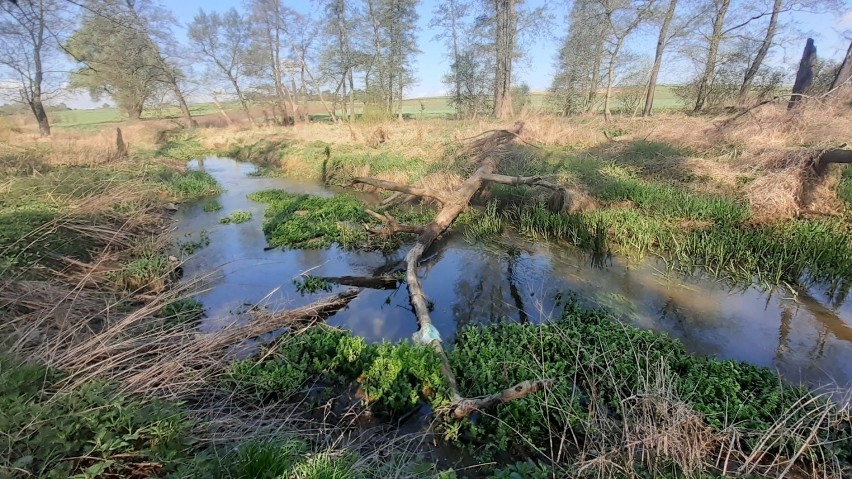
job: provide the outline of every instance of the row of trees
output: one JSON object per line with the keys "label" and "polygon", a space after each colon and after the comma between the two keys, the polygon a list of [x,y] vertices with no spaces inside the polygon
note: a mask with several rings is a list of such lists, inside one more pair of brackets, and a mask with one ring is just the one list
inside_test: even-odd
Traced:
{"label": "row of trees", "polygon": [[[641,85],[644,95],[643,114],[650,115],[653,107],[655,88],[665,55],[672,50],[693,65],[695,73],[675,91],[695,113],[724,102],[745,105],[757,98],[774,92],[791,72],[768,66],[766,61],[772,49],[787,40],[781,34],[796,36],[793,28],[796,13],[838,11],[842,10],[842,3],[836,0],[757,0],[751,1],[713,0],[574,0],[569,16],[570,26],[557,59],[557,71],[551,89],[554,108],[564,114],[589,111],[598,106],[600,91],[604,92],[603,104],[604,114],[609,118],[614,84],[626,73],[634,74],[626,82]],[[657,33],[657,43],[652,65],[638,64],[623,48],[628,38],[640,29]],[[839,65],[823,65],[826,76]],[[798,39],[793,50],[801,48]]]}
{"label": "row of trees", "polygon": [[[94,99],[107,96],[133,119],[140,118],[144,109],[158,100],[178,105],[187,124],[195,125],[187,100],[194,85],[215,85],[204,91],[218,102],[218,92],[227,90],[252,122],[251,104],[259,104],[272,113],[266,120],[286,125],[307,120],[308,100],[318,100],[333,121],[352,121],[358,100],[365,115],[401,115],[401,102],[406,89],[414,83],[412,61],[419,51],[416,36],[418,0],[316,0],[322,20],[311,19],[287,7],[282,0],[247,0],[243,6],[223,13],[199,11],[187,27],[188,45],[181,45],[173,33],[178,24],[169,10],[154,0],[0,0],[0,72],[13,74],[6,88],[31,110],[45,136],[51,131],[44,103],[68,87],[88,90]],[[484,114],[505,119],[513,114],[514,70],[532,40],[555,31],[564,31],[549,96],[551,108],[562,114],[585,113],[601,106],[608,120],[613,109],[616,85],[636,84],[644,100],[644,115],[652,112],[656,82],[665,60],[672,51],[694,63],[696,75],[677,90],[697,112],[731,98],[744,105],[756,95],[773,90],[786,75],[766,65],[771,50],[779,45],[798,11],[829,11],[841,8],[839,0],[573,0],[566,22],[558,22],[546,8],[530,9],[520,0],[443,0],[438,2],[430,24],[445,47],[450,66],[444,80],[458,118],[473,118]],[[626,47],[640,31],[659,37],[652,63],[644,64]]]}

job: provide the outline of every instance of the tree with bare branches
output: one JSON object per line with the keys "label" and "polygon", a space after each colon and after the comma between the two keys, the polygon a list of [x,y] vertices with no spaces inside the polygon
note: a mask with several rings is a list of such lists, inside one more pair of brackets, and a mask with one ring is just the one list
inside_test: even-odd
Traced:
{"label": "tree with bare branches", "polygon": [[243,17],[236,9],[232,8],[222,15],[215,12],[209,14],[200,10],[188,27],[188,35],[193,47],[219,75],[223,76],[231,85],[237,99],[246,115],[253,124],[255,123],[249,110],[246,98],[240,83],[247,65],[249,50],[249,32],[250,26],[247,18]]}
{"label": "tree with bare branches", "polygon": [[57,0],[34,0],[20,3],[0,2],[0,70],[8,71],[14,79],[15,86],[7,88],[13,95],[10,100],[22,102],[29,108],[35,118],[42,136],[50,136],[50,123],[45,107],[45,102],[58,86],[55,76],[58,72],[54,70],[54,61],[59,54],[58,42],[62,40],[67,22],[67,7],[65,3]]}

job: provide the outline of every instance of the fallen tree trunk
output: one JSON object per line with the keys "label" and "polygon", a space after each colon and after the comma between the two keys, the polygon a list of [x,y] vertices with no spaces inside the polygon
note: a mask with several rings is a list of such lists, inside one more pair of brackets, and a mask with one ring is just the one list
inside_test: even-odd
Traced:
{"label": "fallen tree trunk", "polygon": [[411,304],[419,325],[419,330],[415,337],[418,341],[433,348],[442,360],[442,373],[447,380],[454,400],[449,408],[449,414],[456,418],[462,418],[477,410],[489,407],[549,388],[553,383],[552,379],[526,381],[496,394],[480,398],[465,398],[460,395],[457,382],[445,352],[437,329],[433,326],[429,311],[429,304],[417,274],[422,257],[435,240],[448,229],[453,222],[467,207],[474,195],[488,183],[519,184],[535,185],[562,190],[563,188],[536,177],[510,177],[497,174],[498,160],[509,153],[508,149],[522,129],[523,123],[518,123],[510,130],[496,130],[488,136],[476,140],[471,146],[474,165],[478,167],[473,174],[463,182],[459,189],[446,196],[430,190],[369,178],[357,178],[354,182],[367,184],[389,190],[438,200],[443,206],[431,223],[423,227],[415,243],[405,257],[406,278]]}
{"label": "fallen tree trunk", "polygon": [[342,276],[340,277],[318,277],[321,279],[330,283],[347,286],[375,289],[396,289],[398,286],[398,282],[395,278],[388,276]]}
{"label": "fallen tree trunk", "polygon": [[852,150],[848,150],[841,147],[825,150],[815,157],[813,164],[813,168],[818,175],[823,175],[828,167],[828,165],[833,163],[840,164],[852,164]]}

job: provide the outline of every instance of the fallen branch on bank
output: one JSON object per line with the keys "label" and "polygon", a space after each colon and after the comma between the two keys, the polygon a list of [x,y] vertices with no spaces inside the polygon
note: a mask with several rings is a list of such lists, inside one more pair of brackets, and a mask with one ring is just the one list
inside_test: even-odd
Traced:
{"label": "fallen branch on bank", "polygon": [[438,331],[433,325],[429,312],[429,305],[417,274],[423,255],[438,237],[446,231],[454,221],[468,206],[471,200],[482,188],[491,183],[534,186],[555,190],[563,198],[570,197],[567,189],[538,177],[514,177],[497,174],[499,161],[510,153],[509,148],[524,126],[518,122],[511,130],[495,130],[471,143],[468,149],[476,170],[456,191],[448,194],[439,193],[431,190],[372,178],[356,178],[353,182],[369,185],[396,192],[436,200],[442,204],[442,208],[428,225],[422,226],[399,225],[390,215],[383,215],[370,211],[371,215],[388,226],[371,232],[386,235],[401,232],[416,232],[420,235],[404,259],[406,278],[411,304],[419,325],[415,338],[420,343],[427,344],[437,352],[442,361],[442,373],[447,380],[454,400],[449,408],[449,414],[456,418],[463,418],[478,410],[487,408],[550,388],[555,383],[553,379],[526,381],[495,394],[479,398],[466,398],[461,396],[455,376],[451,368]]}

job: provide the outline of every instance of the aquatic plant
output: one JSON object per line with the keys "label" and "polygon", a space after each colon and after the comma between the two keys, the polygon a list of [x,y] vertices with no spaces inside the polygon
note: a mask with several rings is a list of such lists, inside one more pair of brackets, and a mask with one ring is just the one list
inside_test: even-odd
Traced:
{"label": "aquatic plant", "polygon": [[251,220],[253,216],[251,212],[243,210],[233,210],[229,215],[224,217],[220,218],[219,223],[226,224],[232,223],[233,224],[238,224],[247,222]]}
{"label": "aquatic plant", "polygon": [[409,411],[424,399],[436,404],[447,402],[448,387],[440,370],[440,359],[433,350],[403,342],[395,344],[366,344],[362,338],[353,336],[348,332],[321,325],[280,341],[262,361],[251,359],[235,362],[226,373],[223,385],[259,400],[271,398],[289,398],[296,394],[308,379],[320,377],[326,381],[342,384],[357,380],[365,392],[364,403],[376,409],[398,414]]}
{"label": "aquatic plant", "polygon": [[320,277],[305,275],[292,281],[296,288],[296,291],[303,295],[307,293],[310,294],[322,291],[330,292],[332,288],[332,284]]}
{"label": "aquatic plant", "polygon": [[201,249],[210,245],[210,238],[209,233],[205,230],[199,231],[198,239],[194,240],[191,238],[192,234],[185,234],[186,239],[178,242],[178,249],[183,253],[188,254],[192,254]]}
{"label": "aquatic plant", "polygon": [[169,326],[189,324],[193,324],[199,322],[203,316],[204,312],[204,308],[203,304],[193,298],[182,298],[170,302],[163,307],[157,314],[158,317],[163,319],[165,324]]}
{"label": "aquatic plant", "polygon": [[195,170],[190,170],[183,173],[171,174],[167,174],[169,187],[176,196],[181,199],[198,198],[214,195],[221,192],[221,188],[213,177],[205,171]]}
{"label": "aquatic plant", "polygon": [[[267,190],[249,194],[250,199],[271,205],[266,209],[263,230],[270,245],[276,247],[317,249],[326,248],[335,243],[345,249],[359,248],[364,249],[395,249],[406,236],[389,237],[368,234],[367,227],[378,226],[378,222],[365,212],[364,205],[355,197],[348,195],[338,195],[331,197],[323,197],[295,194],[277,190]],[[391,211],[395,218],[401,223],[415,224],[432,214],[424,208],[402,208]]]}
{"label": "aquatic plant", "polygon": [[208,199],[202,202],[202,208],[204,212],[217,212],[223,208],[221,204],[218,199],[212,198],[214,199]]}

